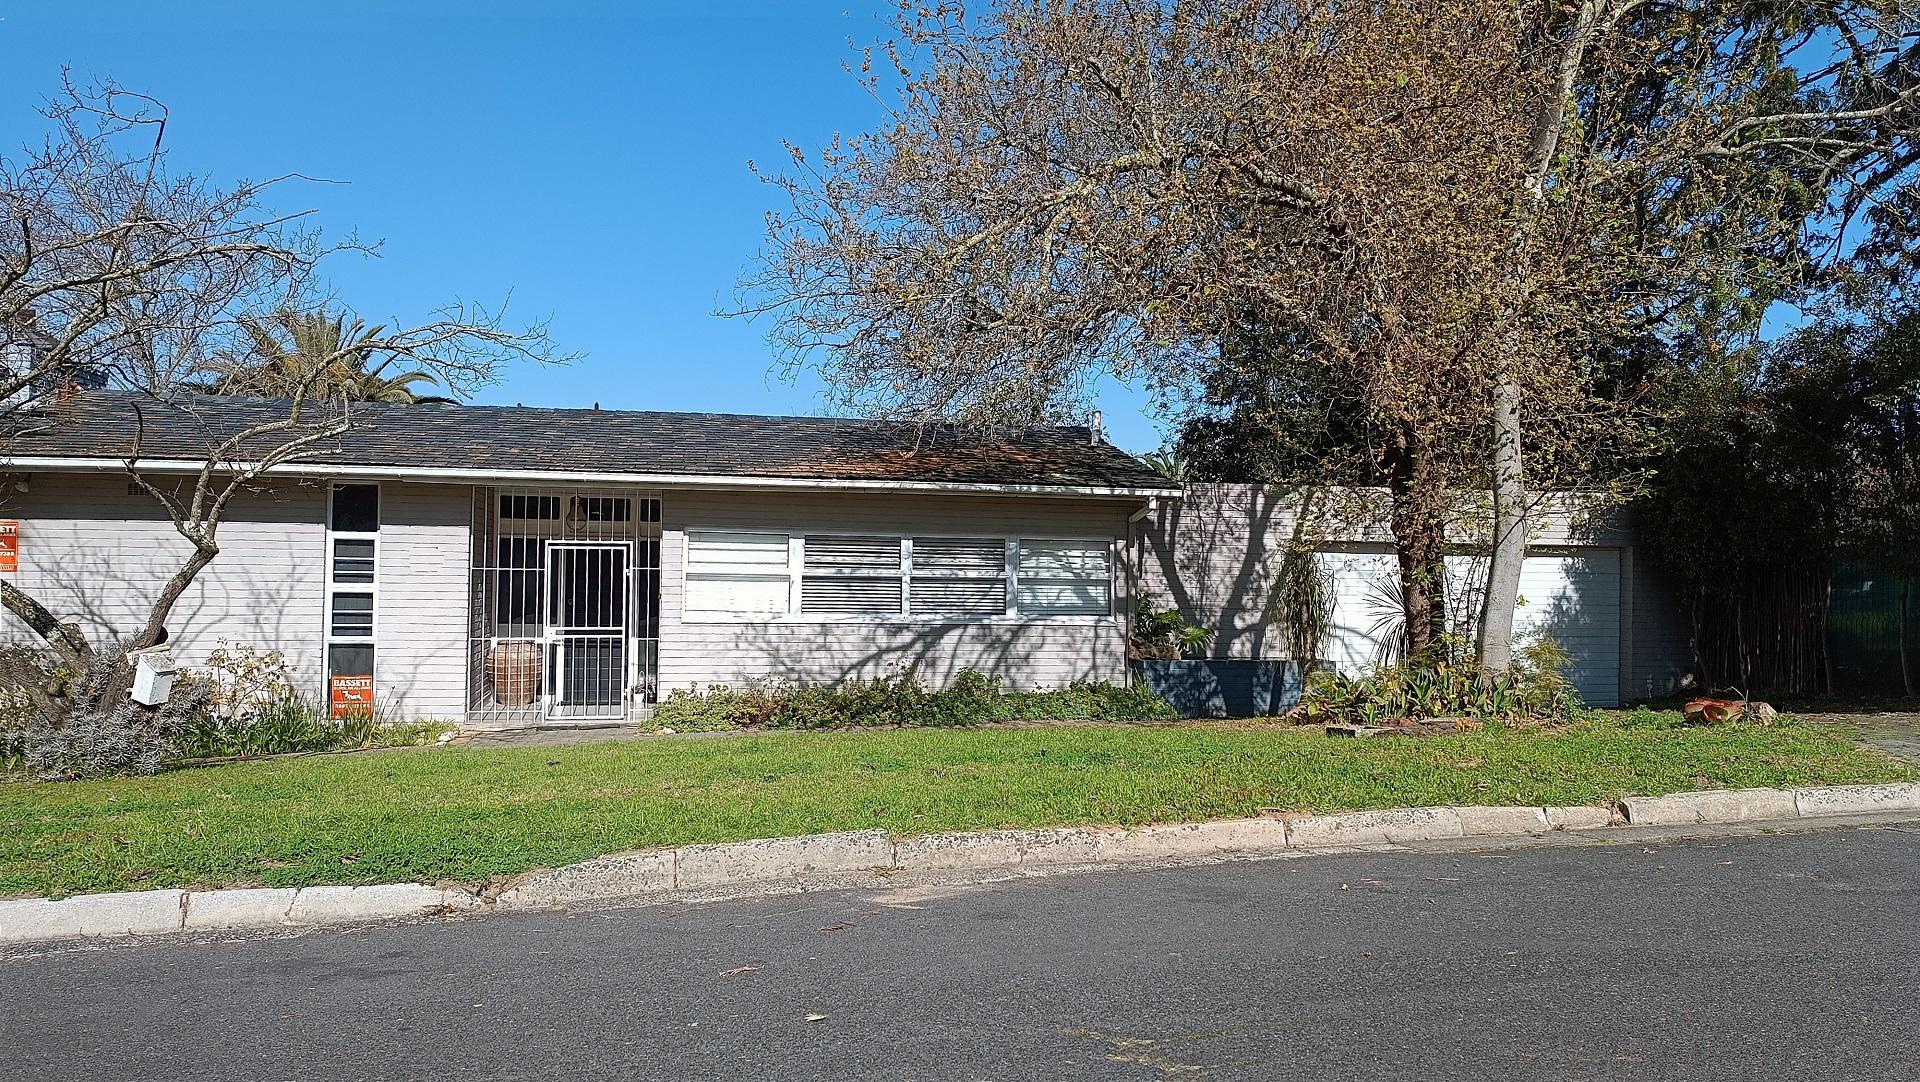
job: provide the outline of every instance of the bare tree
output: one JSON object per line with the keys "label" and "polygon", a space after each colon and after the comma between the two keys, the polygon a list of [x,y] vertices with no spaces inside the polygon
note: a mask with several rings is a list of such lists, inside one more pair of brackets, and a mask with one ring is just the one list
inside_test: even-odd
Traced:
{"label": "bare tree", "polygon": [[150,468],[143,435],[135,435],[123,452],[127,478],[160,505],[192,549],[153,599],[142,626],[126,642],[98,643],[13,582],[0,579],[0,603],[44,641],[47,656],[6,655],[0,681],[19,687],[51,726],[120,711],[133,675],[122,654],[161,642],[176,602],[219,553],[219,530],[235,497],[260,486],[264,476],[334,440],[356,423],[353,404],[329,400],[315,381],[369,353],[394,357],[456,389],[485,383],[506,360],[552,358],[544,328],[508,330],[495,315],[472,308],[450,308],[429,321],[339,343],[338,356],[315,358],[310,379],[288,381],[271,411],[237,428],[188,392],[213,359],[244,355],[259,320],[282,310],[313,310],[321,294],[316,269],[325,256],[369,249],[352,240],[327,244],[306,223],[309,213],[276,213],[267,206],[294,176],[220,187],[203,178],[169,170],[165,151],[166,109],[154,99],[108,84],[84,88],[71,84],[45,111],[53,129],[42,144],[0,162],[0,328],[7,329],[7,367],[0,377],[0,428],[10,439],[70,420],[66,404],[85,388],[106,388],[130,396],[136,410],[197,429],[206,452],[201,466],[183,476]]}
{"label": "bare tree", "polygon": [[[810,154],[793,147],[791,168],[769,176],[791,205],[770,217],[768,255],[745,284],[742,312],[774,316],[772,338],[792,364],[816,364],[854,406],[881,413],[1016,426],[1066,409],[1097,373],[1144,379],[1178,394],[1225,366],[1256,362],[1308,373],[1288,382],[1342,394],[1343,481],[1359,472],[1389,493],[1410,648],[1422,651],[1443,631],[1446,529],[1464,491],[1492,489],[1494,577],[1481,629],[1487,666],[1505,668],[1529,487],[1591,480],[1640,425],[1606,347],[1739,309],[1735,298],[1804,287],[1812,207],[1849,183],[1903,184],[1913,112],[1913,24],[1889,4],[1752,6],[1730,2],[1440,0],[1354,5],[1331,0],[1107,0],[1071,6],[1008,0],[975,19],[957,5],[904,6],[896,39],[865,58],[868,84],[899,78],[899,102],[884,128]],[[1856,34],[1859,61],[1826,73],[1795,69],[1795,49],[1819,38],[1811,23]],[[1250,320],[1282,348],[1229,349]]]}

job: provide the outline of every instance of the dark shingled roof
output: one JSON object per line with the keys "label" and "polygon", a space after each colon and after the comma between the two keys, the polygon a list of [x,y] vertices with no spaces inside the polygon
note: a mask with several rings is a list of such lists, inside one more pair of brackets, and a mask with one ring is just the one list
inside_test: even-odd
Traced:
{"label": "dark shingled roof", "polygon": [[[946,428],[918,429],[869,420],[692,413],[458,405],[355,403],[351,430],[302,452],[299,462],[371,467],[499,471],[553,471],[968,484],[1169,489],[1172,483],[1133,457],[1103,442],[1094,443],[1084,427],[1044,428],[1008,438],[975,439]],[[166,401],[118,392],[79,392],[25,420],[15,417],[0,456],[125,457],[138,446],[142,458],[203,460],[219,442],[246,427],[286,416],[286,404],[261,399],[185,396]],[[279,433],[255,451],[256,455],[287,438]]]}

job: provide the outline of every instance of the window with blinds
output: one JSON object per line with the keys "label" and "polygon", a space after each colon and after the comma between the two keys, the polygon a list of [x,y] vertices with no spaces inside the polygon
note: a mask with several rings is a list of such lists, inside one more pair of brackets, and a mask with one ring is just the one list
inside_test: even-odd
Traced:
{"label": "window with blinds", "polygon": [[902,613],[903,577],[903,547],[900,537],[857,537],[809,534],[804,540],[800,612],[812,614],[898,614]]}
{"label": "window with blinds", "polygon": [[911,544],[911,588],[910,611],[915,614],[942,615],[1004,615],[1007,610],[1007,541],[999,538],[939,538],[915,537]]}
{"label": "window with blinds", "polygon": [[826,618],[988,619],[997,617],[1108,616],[1112,608],[1112,542],[965,537],[810,534],[803,537],[757,531],[691,530],[687,532],[685,610],[690,614],[780,615]]}
{"label": "window with blinds", "polygon": [[715,531],[689,531],[687,535],[685,608],[691,612],[742,612],[771,613],[788,612],[791,606],[791,579],[788,536],[779,534]]}
{"label": "window with blinds", "polygon": [[1017,563],[1017,599],[1019,612],[1024,615],[1107,615],[1111,609],[1112,567],[1112,545],[1104,541],[1058,541],[1021,539]]}

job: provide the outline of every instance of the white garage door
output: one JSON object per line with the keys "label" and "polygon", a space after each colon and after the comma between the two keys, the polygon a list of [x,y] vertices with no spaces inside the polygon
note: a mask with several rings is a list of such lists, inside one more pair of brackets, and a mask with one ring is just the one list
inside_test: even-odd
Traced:
{"label": "white garage door", "polygon": [[[1569,676],[1589,704],[1610,706],[1619,703],[1620,589],[1619,553],[1615,549],[1590,548],[1530,555],[1524,564],[1515,627],[1517,639],[1540,631],[1552,636],[1572,657]],[[1393,657],[1401,625],[1397,559],[1389,552],[1322,552],[1320,556],[1334,595],[1333,621],[1324,651],[1343,673],[1355,676]],[[1473,595],[1484,587],[1484,557],[1448,557],[1450,613],[1466,614]]]}
{"label": "white garage door", "polygon": [[1520,588],[1521,603],[1516,612],[1516,639],[1530,632],[1545,632],[1563,647],[1573,659],[1568,674],[1589,706],[1613,706],[1619,704],[1620,626],[1620,565],[1618,549],[1574,549],[1579,554],[1530,555],[1524,563]]}
{"label": "white garage door", "polygon": [[1354,677],[1395,658],[1403,622],[1400,598],[1397,557],[1389,553],[1321,552],[1319,556],[1334,598],[1330,631],[1321,651],[1344,674]]}

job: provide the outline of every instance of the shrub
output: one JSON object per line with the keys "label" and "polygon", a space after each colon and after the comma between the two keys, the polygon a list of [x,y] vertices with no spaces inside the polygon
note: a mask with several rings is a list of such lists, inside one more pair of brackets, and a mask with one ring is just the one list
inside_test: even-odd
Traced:
{"label": "shrub", "polygon": [[265,712],[284,710],[284,704],[297,695],[291,667],[280,650],[262,650],[250,644],[236,643],[221,638],[199,674],[210,686],[212,712],[219,718],[233,720],[256,717]]}
{"label": "shrub", "polygon": [[[28,727],[21,764],[27,772],[47,780],[68,780],[156,773],[171,755],[176,734],[209,715],[210,689],[205,681],[189,679],[178,681],[168,702],[157,710],[147,710],[125,700],[107,709],[76,713],[57,726],[49,718],[35,716]],[[104,694],[102,688],[125,662],[124,651],[118,647],[98,653],[91,667],[77,678],[73,697],[80,702],[98,702]]]}
{"label": "shrub", "polygon": [[1544,637],[1526,645],[1506,674],[1491,675],[1474,661],[1462,640],[1445,636],[1430,656],[1382,667],[1362,677],[1351,678],[1327,669],[1309,675],[1300,714],[1311,721],[1343,721],[1375,725],[1420,718],[1459,717],[1496,721],[1569,719],[1584,711],[1576,689],[1564,674],[1570,656],[1552,640]]}
{"label": "shrub", "polygon": [[232,720],[206,714],[181,728],[174,741],[174,754],[185,759],[219,758],[416,745],[433,742],[440,734],[456,728],[443,722],[389,723],[371,711],[336,719],[311,700],[290,691],[280,697],[256,704],[248,717]]}
{"label": "shrub", "polygon": [[738,689],[715,684],[702,691],[675,690],[656,707],[655,723],[684,731],[741,728],[815,729],[882,726],[958,726],[1033,720],[1161,720],[1175,717],[1173,709],[1150,690],[1084,681],[1057,690],[1005,691],[992,676],[971,669],[960,672],[947,687],[930,691],[911,670],[896,675],[849,679],[836,685],[760,682]]}
{"label": "shrub", "polygon": [[1209,628],[1189,623],[1177,608],[1156,609],[1151,598],[1143,596],[1138,603],[1129,640],[1130,655],[1137,659],[1171,660],[1202,655],[1214,641],[1215,633]]}

